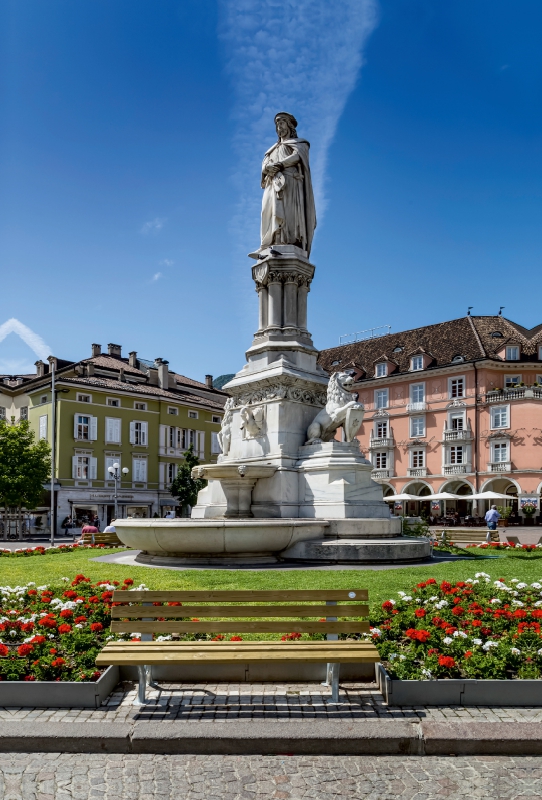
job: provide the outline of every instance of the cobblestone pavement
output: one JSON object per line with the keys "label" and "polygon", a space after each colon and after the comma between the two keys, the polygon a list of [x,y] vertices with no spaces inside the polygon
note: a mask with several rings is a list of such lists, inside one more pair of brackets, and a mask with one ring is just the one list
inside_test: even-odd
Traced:
{"label": "cobblestone pavement", "polygon": [[341,683],[341,703],[337,705],[331,702],[330,689],[320,683],[300,684],[253,683],[245,684],[221,683],[217,684],[185,685],[161,683],[163,691],[148,690],[149,704],[143,708],[132,705],[137,692],[133,684],[125,683],[98,709],[32,709],[0,708],[0,720],[34,720],[38,722],[105,721],[113,722],[140,721],[165,721],[186,720],[222,722],[231,719],[278,721],[344,719],[378,719],[443,720],[447,719],[481,721],[542,721],[542,708],[436,707],[406,707],[394,708],[386,706],[375,684]]}
{"label": "cobblestone pavement", "polygon": [[0,797],[4,800],[173,800],[300,800],[306,798],[321,800],[391,800],[398,798],[417,800],[483,798],[492,800],[542,797],[542,757],[514,757],[492,756],[479,757],[327,756],[188,756],[132,755],[3,754],[0,764]]}

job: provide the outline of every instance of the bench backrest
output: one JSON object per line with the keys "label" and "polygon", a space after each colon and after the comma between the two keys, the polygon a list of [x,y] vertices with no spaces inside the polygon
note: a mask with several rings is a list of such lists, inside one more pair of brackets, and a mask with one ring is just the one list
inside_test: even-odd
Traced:
{"label": "bench backrest", "polygon": [[[365,633],[369,631],[369,623],[359,618],[368,616],[368,591],[364,589],[343,589],[345,590],[222,591],[114,591],[113,596],[111,631],[118,633],[262,633]],[[337,621],[337,617],[356,618],[348,620]]]}

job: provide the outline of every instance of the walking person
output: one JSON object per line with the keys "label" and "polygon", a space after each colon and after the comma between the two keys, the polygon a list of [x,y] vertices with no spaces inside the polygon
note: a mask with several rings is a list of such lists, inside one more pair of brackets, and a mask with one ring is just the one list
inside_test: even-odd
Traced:
{"label": "walking person", "polygon": [[498,513],[497,508],[494,504],[486,513],[485,518],[487,524],[488,530],[486,537],[486,541],[489,542],[491,541],[491,531],[495,531],[497,527],[497,523],[501,516],[499,512]]}

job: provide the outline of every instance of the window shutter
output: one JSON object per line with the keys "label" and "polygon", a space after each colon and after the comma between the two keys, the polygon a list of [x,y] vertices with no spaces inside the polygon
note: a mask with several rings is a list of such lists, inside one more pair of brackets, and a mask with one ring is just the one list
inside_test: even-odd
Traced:
{"label": "window shutter", "polygon": [[47,414],[39,417],[39,439],[47,439]]}
{"label": "window shutter", "polygon": [[199,445],[198,447],[199,453],[199,457],[204,459],[205,455],[205,432],[198,432]]}
{"label": "window shutter", "polygon": [[140,481],[140,466],[141,460],[137,458],[133,458],[132,463],[133,481],[136,482]]}
{"label": "window shutter", "polygon": [[159,446],[161,447],[165,447],[166,445],[166,428],[167,426],[161,424],[159,430]]}
{"label": "window shutter", "polygon": [[159,465],[159,480],[161,488],[165,487],[164,486],[165,480],[165,464],[161,462]]}
{"label": "window shutter", "polygon": [[147,442],[148,436],[148,423],[146,422],[142,422],[141,425],[141,444],[143,445],[147,445],[148,441]]}
{"label": "window shutter", "polygon": [[178,428],[176,428],[176,445],[177,449],[183,448],[182,447],[182,429]]}
{"label": "window shutter", "polygon": [[135,443],[135,422],[131,420],[130,425],[130,443],[133,444]]}
{"label": "window shutter", "polygon": [[90,422],[89,439],[93,441],[97,441],[97,433],[98,421],[96,417],[92,416],[90,418]]}
{"label": "window shutter", "polygon": [[147,459],[139,459],[140,464],[139,465],[139,480],[142,482],[147,482]]}
{"label": "window shutter", "polygon": [[90,480],[96,480],[97,476],[97,458],[93,457],[92,456],[89,460],[89,476]]}
{"label": "window shutter", "polygon": [[74,439],[77,439],[78,437],[78,414],[75,414],[74,417]]}
{"label": "window shutter", "polygon": [[72,459],[72,475],[73,479],[77,479],[78,456],[73,456]]}
{"label": "window shutter", "polygon": [[213,454],[217,454],[221,453],[221,450],[218,438],[218,434],[215,432],[211,432],[211,453]]}

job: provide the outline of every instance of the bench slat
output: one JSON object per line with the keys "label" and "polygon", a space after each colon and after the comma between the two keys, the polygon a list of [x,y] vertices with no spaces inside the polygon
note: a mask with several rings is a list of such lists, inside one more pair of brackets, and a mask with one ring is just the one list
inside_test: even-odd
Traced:
{"label": "bench slat", "polygon": [[324,622],[291,620],[279,621],[215,621],[197,622],[180,620],[176,621],[126,621],[111,620],[111,631],[117,633],[152,633],[156,632],[171,633],[278,633],[284,634],[293,632],[306,633],[364,633],[369,632],[369,625],[368,621],[350,622]]}
{"label": "bench slat", "polygon": [[228,618],[239,617],[247,618],[254,617],[324,617],[328,616],[345,617],[366,617],[369,613],[369,605],[355,604],[338,606],[312,605],[237,606],[218,606],[186,605],[174,607],[162,606],[158,607],[138,606],[112,606],[111,615],[114,619],[130,618],[139,619],[153,617],[224,617]]}
{"label": "bench slat", "polygon": [[[220,601],[225,602],[241,602],[290,601],[294,602],[309,601],[331,601],[368,600],[368,589],[355,589],[327,590],[286,590],[278,591],[270,590],[254,591],[250,590],[212,591],[205,590],[189,591],[124,591],[114,590],[113,597],[113,602],[165,602],[169,601],[204,602]],[[356,597],[349,597],[350,593],[354,593]]]}

